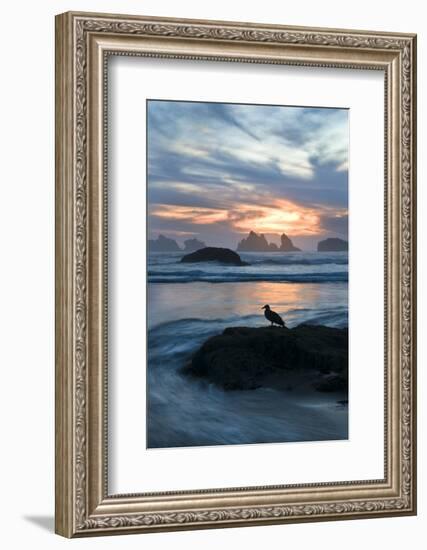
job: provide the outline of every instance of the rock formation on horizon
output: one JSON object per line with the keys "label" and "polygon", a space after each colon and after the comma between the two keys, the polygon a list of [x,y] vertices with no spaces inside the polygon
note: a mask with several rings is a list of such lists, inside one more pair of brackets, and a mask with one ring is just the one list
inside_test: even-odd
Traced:
{"label": "rock formation on horizon", "polygon": [[292,242],[287,235],[283,233],[281,236],[281,246],[279,247],[274,243],[268,243],[268,242],[264,234],[259,235],[253,231],[250,231],[248,237],[241,240],[238,244],[237,251],[242,252],[289,252],[300,251],[300,249],[294,246]]}
{"label": "rock formation on horizon", "polygon": [[271,250],[267,241],[263,234],[259,235],[254,232],[255,231],[250,231],[248,237],[243,239],[239,242],[237,247],[237,251],[248,252],[265,252]]}
{"label": "rock formation on horizon", "polygon": [[320,252],[329,252],[344,251],[348,251],[348,241],[338,238],[328,238],[319,242],[316,249]]}
{"label": "rock formation on horizon", "polygon": [[242,261],[239,255],[235,252],[226,248],[206,247],[186,255],[181,258],[181,262],[184,263],[211,262],[218,262],[224,264],[238,266],[246,266],[250,264]]}
{"label": "rock formation on horizon", "polygon": [[184,252],[190,253],[206,247],[205,243],[195,238],[191,239],[189,239],[184,241]]}
{"label": "rock formation on horizon", "polygon": [[154,252],[177,252],[181,251],[181,250],[177,243],[174,239],[168,238],[161,234],[160,234],[156,240],[151,239],[148,242],[149,251]]}
{"label": "rock formation on horizon", "polygon": [[279,251],[289,252],[296,251],[300,251],[302,250],[294,246],[291,240],[287,235],[283,233],[281,236],[281,245],[279,249]]}

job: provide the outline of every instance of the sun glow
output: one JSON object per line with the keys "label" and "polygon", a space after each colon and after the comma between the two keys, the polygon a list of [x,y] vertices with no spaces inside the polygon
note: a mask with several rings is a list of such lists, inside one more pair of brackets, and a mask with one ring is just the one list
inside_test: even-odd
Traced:
{"label": "sun glow", "polygon": [[243,203],[233,204],[231,208],[212,208],[192,206],[157,204],[152,206],[150,214],[161,219],[174,220],[178,222],[186,222],[198,225],[206,225],[222,223],[231,229],[240,233],[246,233],[252,230],[261,233],[285,233],[292,236],[303,236],[320,235],[323,231],[321,224],[321,215],[326,213],[327,211],[307,207],[282,199],[273,199],[268,205],[262,204],[258,205]]}
{"label": "sun glow", "polygon": [[257,207],[255,210],[253,206],[247,205],[240,205],[236,213],[236,218],[233,223],[234,228],[242,232],[247,232],[254,228],[257,232],[266,233],[280,233],[284,232],[290,235],[313,235],[321,233],[319,212],[313,209],[307,208],[285,200],[275,200],[272,205]]}

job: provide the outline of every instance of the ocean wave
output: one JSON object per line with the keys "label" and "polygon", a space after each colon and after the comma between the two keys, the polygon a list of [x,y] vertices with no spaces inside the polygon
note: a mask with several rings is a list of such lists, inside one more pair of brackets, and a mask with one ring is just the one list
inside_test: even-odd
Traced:
{"label": "ocean wave", "polygon": [[[168,342],[175,341],[179,341],[185,335],[191,336],[193,339],[196,335],[204,337],[208,334],[220,333],[226,328],[232,326],[247,326],[252,327],[263,326],[265,322],[263,315],[257,314],[249,315],[233,315],[222,318],[216,318],[208,319],[192,317],[186,318],[176,319],[159,323],[151,327],[148,332],[150,338],[159,339],[167,338]],[[324,325],[339,328],[343,328],[348,327],[348,308],[343,306],[339,306],[331,308],[319,308],[315,309],[303,308],[280,309],[278,310],[285,320],[287,325],[292,328],[300,324]]]}
{"label": "ocean wave", "polygon": [[312,283],[348,282],[348,273],[344,271],[330,272],[282,274],[278,273],[270,273],[224,272],[220,273],[206,272],[196,270],[187,272],[181,271],[148,271],[148,282],[153,283],[180,283],[203,282],[219,283],[228,282],[281,282]]}
{"label": "ocean wave", "polygon": [[306,266],[329,265],[348,265],[348,258],[333,258],[327,257],[299,259],[284,257],[283,256],[279,258],[274,258],[256,259],[251,262],[249,257],[248,262],[255,266],[269,265],[288,266]]}
{"label": "ocean wave", "polygon": [[[332,252],[328,253],[308,252],[288,253],[266,252],[261,253],[253,252],[238,252],[239,255],[250,263],[259,264],[296,265],[311,265],[334,264],[343,265],[348,263],[348,252]],[[172,253],[150,253],[148,256],[149,263],[158,265],[162,264],[179,263],[185,254],[183,251]]]}
{"label": "ocean wave", "polygon": [[[288,392],[284,400],[283,391],[263,388],[249,391],[228,392],[204,381],[182,375],[182,368],[186,366],[194,353],[209,337],[221,333],[226,326],[262,326],[263,322],[258,316],[233,316],[223,319],[210,319],[187,318],[160,324],[148,331],[147,408],[147,443],[150,448],[261,443],[341,439],[346,437],[347,418],[339,414],[334,399],[328,401],[315,395],[309,400],[301,400],[297,392]],[[311,316],[312,321],[318,313],[323,313],[323,322],[328,311],[302,310],[288,310],[288,316],[300,313],[300,318],[289,324],[294,326]],[[330,314],[335,317],[340,313],[331,309]],[[345,311],[341,311],[343,323],[346,319]]]}

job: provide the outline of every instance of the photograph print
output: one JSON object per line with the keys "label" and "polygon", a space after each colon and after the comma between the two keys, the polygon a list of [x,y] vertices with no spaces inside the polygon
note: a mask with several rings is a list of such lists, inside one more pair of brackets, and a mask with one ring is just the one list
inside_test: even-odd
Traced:
{"label": "photograph print", "polygon": [[348,440],[348,194],[349,110],[336,108],[181,101],[151,99],[147,101],[147,364],[141,367],[147,369],[147,448],[161,448]]}

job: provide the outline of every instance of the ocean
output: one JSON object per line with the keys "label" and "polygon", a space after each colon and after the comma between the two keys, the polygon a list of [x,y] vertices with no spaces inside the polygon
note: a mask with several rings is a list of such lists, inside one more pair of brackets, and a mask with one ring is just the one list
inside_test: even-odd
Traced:
{"label": "ocean", "polygon": [[342,404],[346,397],[295,388],[260,388],[253,390],[226,391],[203,380],[191,378],[181,372],[204,341],[231,326],[268,326],[261,307],[266,304],[279,313],[289,328],[304,323],[340,327],[348,327],[348,256],[346,252],[329,253],[300,252],[296,253],[240,253],[241,258],[250,265],[242,267],[226,266],[212,263],[180,264],[181,253],[150,253],[148,260],[147,443],[149,448],[336,440],[348,438],[348,406]]}

